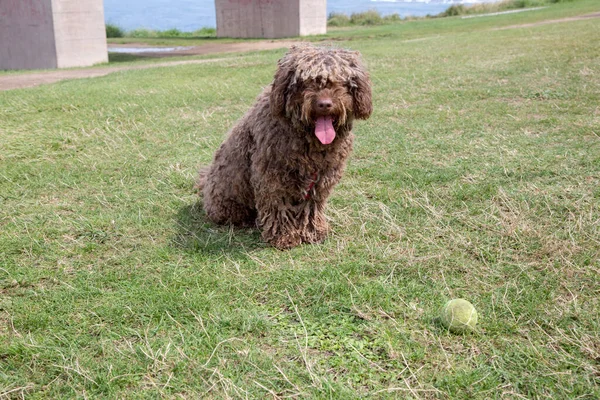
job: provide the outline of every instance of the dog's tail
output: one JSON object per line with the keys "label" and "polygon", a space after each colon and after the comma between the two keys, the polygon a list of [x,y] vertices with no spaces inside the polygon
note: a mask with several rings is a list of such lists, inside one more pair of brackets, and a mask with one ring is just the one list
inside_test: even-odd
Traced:
{"label": "dog's tail", "polygon": [[207,176],[210,168],[210,166],[205,166],[207,167],[201,167],[199,171],[198,176],[194,185],[194,189],[197,193],[197,194],[201,196],[202,195],[202,191],[206,183]]}

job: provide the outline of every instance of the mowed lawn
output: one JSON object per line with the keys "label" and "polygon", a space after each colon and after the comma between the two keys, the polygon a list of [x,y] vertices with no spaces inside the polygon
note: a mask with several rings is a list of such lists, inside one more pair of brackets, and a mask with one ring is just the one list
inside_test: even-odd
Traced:
{"label": "mowed lawn", "polygon": [[[355,125],[356,145],[345,176],[329,201],[328,213],[333,230],[326,242],[282,252],[262,244],[259,231],[215,226],[205,219],[192,188],[197,167],[208,164],[225,134],[271,80],[283,50],[251,53],[203,64],[114,73],[101,78],[68,81],[29,89],[0,92],[0,398],[282,398],[589,399],[600,398],[600,21],[594,18],[522,27],[511,26],[600,11],[598,1],[586,0],[518,14],[468,19],[453,18],[407,22],[383,27],[340,29],[313,40],[360,51],[372,75],[375,107],[371,119]],[[461,297],[473,302],[481,317],[475,334],[449,334],[436,319],[445,301]]]}

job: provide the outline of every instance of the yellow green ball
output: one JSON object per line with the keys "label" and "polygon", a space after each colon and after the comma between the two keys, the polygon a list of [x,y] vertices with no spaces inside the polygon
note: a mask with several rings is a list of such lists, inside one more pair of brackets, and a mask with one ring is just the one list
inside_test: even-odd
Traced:
{"label": "yellow green ball", "polygon": [[461,333],[473,331],[477,323],[478,317],[477,311],[471,303],[463,299],[455,299],[448,301],[442,309],[440,318],[443,325],[445,327],[453,333]]}

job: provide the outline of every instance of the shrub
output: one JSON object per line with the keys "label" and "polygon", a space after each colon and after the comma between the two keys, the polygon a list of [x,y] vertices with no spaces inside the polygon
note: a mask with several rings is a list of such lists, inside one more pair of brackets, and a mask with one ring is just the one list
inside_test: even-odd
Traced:
{"label": "shrub", "polygon": [[399,22],[402,20],[399,14],[395,13],[393,14],[387,15],[383,17],[384,22],[388,23],[392,23]]}
{"label": "shrub", "polygon": [[461,4],[457,4],[459,5],[453,5],[451,6],[443,12],[439,14],[437,15],[441,17],[445,17],[456,16],[466,14],[465,6]]}
{"label": "shrub", "polygon": [[542,6],[556,3],[569,2],[574,0],[502,0],[502,1],[491,3],[478,3],[467,6],[460,4],[451,6],[443,12],[435,16],[437,17],[444,17],[464,15],[490,13],[525,8]]}
{"label": "shrub", "polygon": [[174,28],[162,31],[158,30],[152,30],[144,28],[140,28],[127,32],[125,36],[133,38],[173,38],[208,37],[216,37],[216,28],[205,28],[207,27],[190,32],[183,32],[178,29]]}
{"label": "shrub", "polygon": [[336,27],[341,26],[346,26],[350,25],[350,19],[346,14],[333,12],[328,15],[327,25]]}
{"label": "shrub", "polygon": [[214,28],[207,28],[205,27],[198,30],[193,31],[191,35],[195,37],[212,37],[216,36],[216,29]]}
{"label": "shrub", "polygon": [[374,10],[369,10],[369,11],[358,13],[353,13],[350,17],[350,23],[353,25],[378,25],[382,24],[383,20],[381,16],[378,11]]}
{"label": "shrub", "polygon": [[378,11],[374,10],[369,10],[369,11],[358,13],[354,13],[349,17],[348,15],[341,13],[333,12],[329,14],[327,22],[328,26],[337,27],[355,25],[379,25],[387,23],[394,23],[402,21],[400,15],[396,13],[382,17]]}
{"label": "shrub", "polygon": [[157,34],[158,36],[163,37],[180,37],[182,36],[182,32],[179,30],[175,28],[171,29],[170,29],[163,31],[158,31]]}
{"label": "shrub", "polygon": [[106,24],[106,37],[109,38],[119,38],[124,37],[125,34],[122,28],[118,27],[117,25],[111,24]]}
{"label": "shrub", "polygon": [[140,28],[127,32],[127,37],[140,38],[144,38],[155,37],[157,36],[155,31],[153,31],[143,28]]}

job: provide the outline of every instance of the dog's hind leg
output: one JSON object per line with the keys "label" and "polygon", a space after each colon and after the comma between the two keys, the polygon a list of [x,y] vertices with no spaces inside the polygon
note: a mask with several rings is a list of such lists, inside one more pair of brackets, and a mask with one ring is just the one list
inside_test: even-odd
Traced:
{"label": "dog's hind leg", "polygon": [[211,201],[204,200],[204,208],[209,218],[214,222],[218,224],[231,224],[239,226],[250,227],[255,226],[256,216],[256,210],[233,199],[214,199]]}
{"label": "dog's hind leg", "polygon": [[[203,207],[208,217],[214,222],[218,224],[231,224],[241,226],[255,226],[256,212],[252,190],[248,185],[248,179],[244,174],[234,173],[226,173],[224,176],[211,170],[203,177],[201,171],[198,187],[202,189]],[[232,168],[229,164],[219,168],[219,172],[223,172],[227,168]],[[211,169],[215,169],[214,165]]]}
{"label": "dog's hind leg", "polygon": [[194,185],[194,189],[196,190],[198,194],[202,194],[202,190],[206,185],[207,177],[210,170],[210,166],[206,166],[201,168],[200,169]]}

